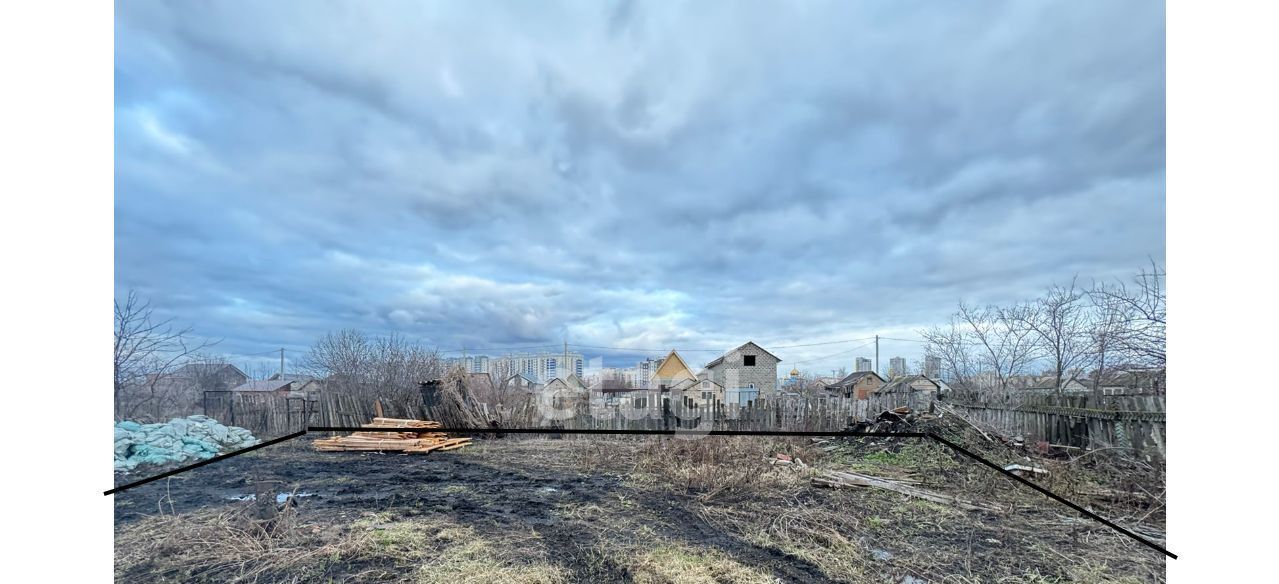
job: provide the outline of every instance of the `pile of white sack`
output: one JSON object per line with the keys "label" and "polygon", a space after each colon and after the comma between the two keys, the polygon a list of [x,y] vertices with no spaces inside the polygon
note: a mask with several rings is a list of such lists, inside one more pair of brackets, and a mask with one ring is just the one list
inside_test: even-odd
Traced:
{"label": "pile of white sack", "polygon": [[114,467],[116,472],[127,472],[142,464],[158,465],[193,462],[211,458],[222,452],[227,452],[254,445],[259,442],[248,430],[238,427],[226,426],[211,418],[201,415],[195,415],[185,418],[176,418],[166,423],[144,424],[126,420],[115,423]]}

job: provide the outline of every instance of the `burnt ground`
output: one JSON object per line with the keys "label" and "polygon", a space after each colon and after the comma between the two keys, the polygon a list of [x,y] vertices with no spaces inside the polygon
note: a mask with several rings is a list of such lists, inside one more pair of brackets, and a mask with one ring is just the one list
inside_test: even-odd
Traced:
{"label": "burnt ground", "polygon": [[[777,450],[807,456],[814,467],[877,469],[879,476],[955,475],[958,462],[925,449],[834,455],[800,445],[739,439],[727,446],[706,439],[694,446],[668,440],[538,440],[488,440],[458,451],[420,455],[311,452],[302,441],[274,446],[116,494],[116,573],[120,581],[287,581],[766,582],[967,582],[1162,581],[1163,559],[1101,526],[1084,521],[1043,498],[963,484],[985,500],[1006,503],[1008,514],[963,511],[885,491],[823,489],[811,485],[814,468],[777,467],[767,462]],[[256,534],[247,515],[254,505],[241,499],[263,481],[277,481],[282,491],[300,494],[269,533]],[[963,466],[964,473],[990,472]]]}

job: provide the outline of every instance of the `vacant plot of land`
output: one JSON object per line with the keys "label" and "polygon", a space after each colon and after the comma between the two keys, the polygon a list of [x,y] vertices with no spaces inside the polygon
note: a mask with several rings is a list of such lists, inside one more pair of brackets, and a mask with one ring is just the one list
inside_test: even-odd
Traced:
{"label": "vacant plot of land", "polygon": [[[1152,582],[1164,580],[1162,555],[928,442],[898,440],[814,443],[753,438],[558,440],[483,440],[461,451],[422,456],[366,453],[315,453],[298,445],[275,446],[116,495],[116,573],[119,581],[166,581],[645,582]],[[857,470],[979,500],[999,511],[968,511],[883,490],[813,487],[811,477],[826,469]],[[253,503],[241,500],[262,480],[277,480],[296,495],[280,516],[264,526],[248,518]],[[1099,511],[1156,529],[1162,521],[1160,507],[1097,507]],[[777,452],[800,458],[805,463],[775,464]]]}

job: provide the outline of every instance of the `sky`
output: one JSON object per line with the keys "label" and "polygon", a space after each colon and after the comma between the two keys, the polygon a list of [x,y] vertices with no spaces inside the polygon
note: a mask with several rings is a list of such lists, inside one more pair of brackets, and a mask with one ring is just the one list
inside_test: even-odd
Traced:
{"label": "sky", "polygon": [[946,321],[958,302],[1005,303],[1030,298],[1054,281],[1124,278],[1165,254],[1165,36],[1160,2],[542,2],[261,2],[165,3],[140,0],[115,4],[115,277],[117,297],[132,289],[151,299],[158,315],[191,327],[235,363],[272,363],[283,346],[291,369],[318,336],[343,327],[403,336],[452,354],[570,344],[613,367],[676,348],[698,365],[750,339],[773,348],[786,366],[822,373],[874,355],[863,339],[882,334],[881,357],[920,358],[919,329]]}

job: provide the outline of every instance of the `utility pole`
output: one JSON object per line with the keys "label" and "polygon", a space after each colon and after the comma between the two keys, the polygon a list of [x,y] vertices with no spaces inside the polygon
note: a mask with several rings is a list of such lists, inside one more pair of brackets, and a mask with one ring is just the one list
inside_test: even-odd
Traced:
{"label": "utility pole", "polygon": [[285,349],[280,347],[280,370],[279,374],[282,381],[284,379],[285,369],[285,355],[284,357]]}
{"label": "utility pole", "polygon": [[879,337],[876,333],[875,338],[875,370],[876,374],[880,374],[879,365]]}

